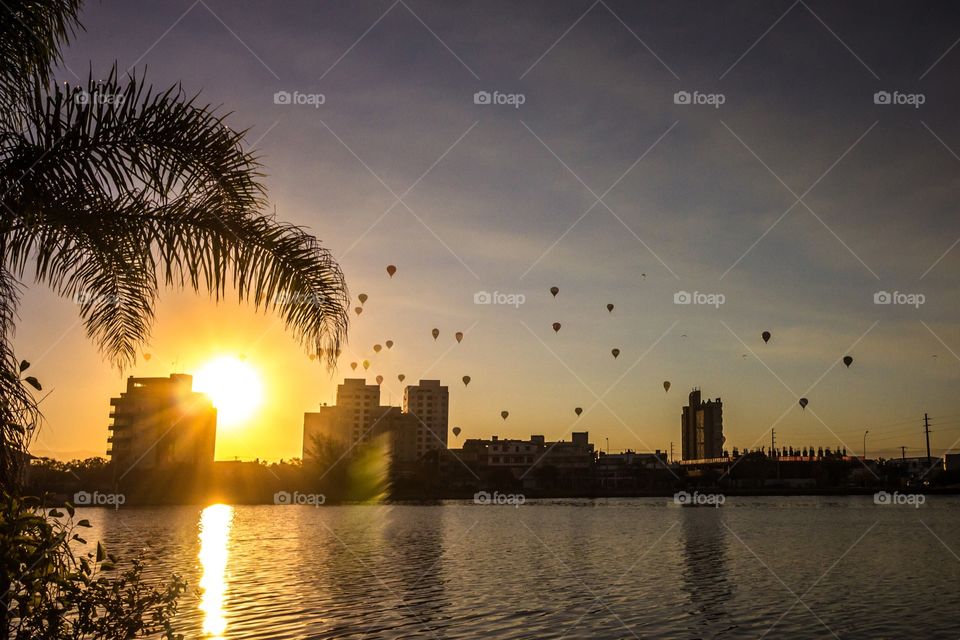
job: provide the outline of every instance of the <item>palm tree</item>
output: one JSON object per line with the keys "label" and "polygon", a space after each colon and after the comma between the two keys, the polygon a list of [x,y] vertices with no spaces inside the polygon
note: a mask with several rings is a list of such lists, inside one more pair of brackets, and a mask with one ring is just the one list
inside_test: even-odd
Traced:
{"label": "palm tree", "polygon": [[[258,160],[243,148],[244,133],[230,130],[217,110],[184,93],[180,85],[159,92],[135,74],[122,78],[114,68],[105,81],[88,80],[77,86],[54,83],[54,69],[61,60],[61,48],[82,28],[78,16],[83,0],[4,0],[0,5],[0,388],[0,479],[8,481],[40,418],[33,393],[21,383],[23,364],[13,356],[12,340],[21,283],[29,277],[76,301],[87,333],[111,364],[121,369],[133,365],[139,348],[149,336],[160,286],[187,287],[220,299],[230,290],[259,309],[276,312],[305,348],[333,368],[348,329],[348,292],[339,265],[313,235],[269,216]],[[39,391],[39,382],[26,378]]]}

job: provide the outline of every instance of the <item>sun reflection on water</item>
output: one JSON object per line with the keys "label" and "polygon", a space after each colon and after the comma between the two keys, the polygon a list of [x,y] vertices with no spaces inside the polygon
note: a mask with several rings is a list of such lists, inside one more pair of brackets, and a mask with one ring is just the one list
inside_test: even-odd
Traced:
{"label": "sun reflection on water", "polygon": [[222,638],[226,628],[226,620],[223,606],[226,587],[226,572],[228,557],[228,543],[233,513],[233,509],[230,505],[217,504],[206,507],[202,512],[199,527],[199,540],[200,544],[199,559],[202,570],[200,585],[202,592],[200,610],[204,612],[203,633],[209,637]]}

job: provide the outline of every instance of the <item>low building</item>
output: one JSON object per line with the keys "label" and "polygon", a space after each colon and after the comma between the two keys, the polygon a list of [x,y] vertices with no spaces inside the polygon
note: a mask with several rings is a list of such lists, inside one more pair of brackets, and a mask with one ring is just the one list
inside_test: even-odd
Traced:
{"label": "low building", "polygon": [[213,464],[215,449],[217,412],[208,396],[192,390],[192,376],[185,374],[173,374],[167,378],[128,378],[126,391],[110,400],[112,424],[108,427],[112,433],[108,438],[108,455],[120,473],[126,473],[129,469],[148,470],[178,464],[197,466]]}

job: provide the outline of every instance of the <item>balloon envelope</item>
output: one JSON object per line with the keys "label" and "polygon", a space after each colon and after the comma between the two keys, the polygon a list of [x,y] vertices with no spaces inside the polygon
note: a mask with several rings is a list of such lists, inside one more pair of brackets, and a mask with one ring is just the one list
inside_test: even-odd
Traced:
{"label": "balloon envelope", "polygon": [[663,387],[666,393],[667,392],[668,392],[670,388],[671,384],[670,381],[664,381],[663,383]]}
{"label": "balloon envelope", "polygon": [[581,407],[576,407],[575,410],[576,415],[579,416],[582,414],[583,410]]}
{"label": "balloon envelope", "polygon": [[379,344],[375,344],[373,347],[374,351],[377,353],[378,353],[382,350],[382,346]]}
{"label": "balloon envelope", "polygon": [[362,307],[358,307],[360,306],[354,308],[355,312],[358,316],[362,313],[363,310]]}
{"label": "balloon envelope", "polygon": [[365,370],[369,369],[370,363],[368,360],[363,360],[362,365],[364,369]]}
{"label": "balloon envelope", "polygon": [[392,278],[394,274],[395,274],[397,270],[396,266],[391,264],[386,267],[386,270],[389,276]]}
{"label": "balloon envelope", "polygon": [[462,377],[462,380],[465,386],[466,386],[470,383],[471,379],[472,378],[468,375],[466,375]]}
{"label": "balloon envelope", "polygon": [[362,293],[358,295],[358,298],[361,304],[364,304],[368,298],[367,294],[363,293]]}
{"label": "balloon envelope", "polygon": [[463,332],[456,332],[455,337],[456,340],[459,344],[462,340],[464,335]]}
{"label": "balloon envelope", "polygon": [[144,352],[143,357],[145,361],[149,361],[151,359],[152,355],[149,353],[145,353]]}
{"label": "balloon envelope", "polygon": [[381,384],[382,384],[383,380],[384,379],[382,375],[378,375],[377,377],[376,375],[376,381],[378,385]]}
{"label": "balloon envelope", "polygon": [[462,431],[460,427],[454,427],[452,430],[453,434],[458,437]]}
{"label": "balloon envelope", "polygon": [[509,415],[509,412],[505,410],[500,412],[500,414],[503,420],[506,420]]}
{"label": "balloon envelope", "polygon": [[853,357],[848,355],[843,357],[843,363],[849,368],[853,361]]}
{"label": "balloon envelope", "polygon": [[803,397],[799,399],[799,403],[802,408],[805,409],[805,408],[808,404],[808,399],[805,397]]}
{"label": "balloon envelope", "polygon": [[554,286],[550,288],[550,291],[553,297],[556,297],[559,291],[559,287]]}
{"label": "balloon envelope", "polygon": [[351,369],[355,371],[358,365],[358,363],[356,362],[351,362],[350,365]]}
{"label": "balloon envelope", "polygon": [[763,331],[761,335],[764,342],[767,343],[770,339],[772,334],[768,331]]}
{"label": "balloon envelope", "polygon": [[391,340],[387,340],[385,343],[385,346],[389,349],[391,349],[394,344],[395,343]]}
{"label": "balloon envelope", "polygon": [[552,327],[555,332],[559,332],[559,331],[561,327],[561,323],[557,322],[552,323]]}
{"label": "balloon envelope", "polygon": [[614,304],[610,303],[609,302],[606,306],[608,312],[612,312],[614,308]]}
{"label": "balloon envelope", "polygon": [[398,381],[402,383],[405,379],[405,374],[402,374],[402,373],[398,375]]}
{"label": "balloon envelope", "polygon": [[619,356],[620,352],[620,349],[616,348],[615,348],[610,351],[615,359]]}
{"label": "balloon envelope", "polygon": [[439,333],[439,329],[435,328],[431,332],[434,339],[435,341],[438,337],[440,332]]}

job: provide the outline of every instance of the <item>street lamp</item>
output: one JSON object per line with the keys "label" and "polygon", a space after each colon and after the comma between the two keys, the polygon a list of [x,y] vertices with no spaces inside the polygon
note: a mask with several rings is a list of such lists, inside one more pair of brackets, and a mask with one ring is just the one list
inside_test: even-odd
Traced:
{"label": "street lamp", "polygon": [[863,438],[863,460],[866,461],[866,439],[867,435],[869,432],[869,430],[865,430]]}

